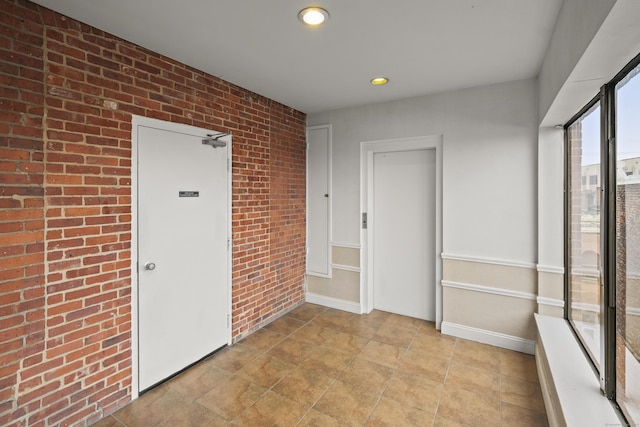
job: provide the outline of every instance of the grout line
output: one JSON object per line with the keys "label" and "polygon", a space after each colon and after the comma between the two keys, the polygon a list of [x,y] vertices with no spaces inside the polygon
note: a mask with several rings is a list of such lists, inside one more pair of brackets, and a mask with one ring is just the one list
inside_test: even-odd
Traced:
{"label": "grout line", "polygon": [[454,352],[455,354],[455,348],[458,344],[458,338],[455,338],[454,346],[450,355],[448,359],[448,364],[443,381],[442,382],[442,387],[438,401],[436,405],[436,409],[434,414],[434,418],[432,422],[432,427],[436,425],[435,424],[442,399],[444,392],[451,364],[453,357]]}

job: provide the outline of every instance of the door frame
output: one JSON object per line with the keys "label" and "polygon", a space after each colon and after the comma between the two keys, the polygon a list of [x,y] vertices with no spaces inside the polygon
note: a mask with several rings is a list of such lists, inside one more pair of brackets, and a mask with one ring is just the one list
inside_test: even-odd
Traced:
{"label": "door frame", "polygon": [[[140,116],[132,115],[131,158],[131,301],[131,340],[132,362],[131,366],[132,374],[132,399],[136,399],[139,394],[139,340],[138,295],[139,266],[138,251],[138,203],[139,199],[138,188],[138,127],[149,127],[162,130],[192,135],[200,133],[204,139],[209,134],[217,134],[221,131],[207,129]],[[231,166],[232,146],[232,136],[229,134],[219,139],[227,143],[227,236],[228,240],[227,263],[227,293],[228,297],[227,306],[228,331],[227,346],[232,344],[232,268],[233,262],[232,213],[232,170]]]}
{"label": "door frame", "polygon": [[[436,165],[435,183],[436,187],[435,244],[435,318],[436,328],[440,329],[443,317],[442,308],[442,226],[442,210],[443,140],[442,135],[430,135],[426,136],[361,142],[361,198],[360,202],[361,214],[373,212],[373,160],[376,153],[424,150],[435,149]],[[362,313],[370,313],[373,309],[373,248],[374,242],[372,217],[369,217],[366,229],[362,228],[362,217],[360,226],[361,254],[361,283],[360,304]]]}

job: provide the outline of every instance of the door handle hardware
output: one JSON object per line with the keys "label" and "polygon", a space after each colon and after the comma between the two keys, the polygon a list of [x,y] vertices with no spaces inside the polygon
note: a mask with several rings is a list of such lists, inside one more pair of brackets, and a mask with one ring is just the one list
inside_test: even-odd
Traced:
{"label": "door handle hardware", "polygon": [[144,269],[147,270],[151,271],[155,269],[156,268],[156,264],[152,262],[146,262],[144,265]]}

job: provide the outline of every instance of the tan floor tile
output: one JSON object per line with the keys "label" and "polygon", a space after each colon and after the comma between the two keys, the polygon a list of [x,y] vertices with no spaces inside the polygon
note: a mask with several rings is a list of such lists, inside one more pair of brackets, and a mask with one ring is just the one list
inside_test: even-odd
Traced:
{"label": "tan floor tile", "polygon": [[329,389],[314,406],[315,409],[334,418],[348,425],[357,426],[362,426],[370,414],[378,399],[378,396],[365,390],[354,387],[340,381],[335,381]]}
{"label": "tan floor tile", "polygon": [[263,352],[276,345],[285,338],[283,335],[264,329],[260,329],[238,342],[237,345],[244,347],[257,352]]}
{"label": "tan floor tile", "polygon": [[433,356],[426,356],[422,353],[411,350],[407,350],[403,355],[400,361],[399,370],[406,373],[424,376],[436,381],[443,382],[445,378],[449,365],[450,359]]}
{"label": "tan floor tile", "polygon": [[431,413],[415,408],[407,406],[393,400],[382,398],[374,410],[366,425],[369,426],[387,426],[391,427],[404,426],[427,426],[431,425],[434,417],[433,413]]}
{"label": "tan floor tile", "polygon": [[296,427],[339,427],[343,425],[337,420],[327,415],[313,409],[307,413],[307,414]]}
{"label": "tan floor tile", "polygon": [[455,340],[455,338],[450,336],[444,335],[438,330],[435,327],[435,323],[433,322],[426,321],[419,326],[417,333],[419,335],[424,335],[435,336],[440,337],[446,339]]}
{"label": "tan floor tile", "polygon": [[536,382],[539,382],[535,360],[533,355],[526,354],[504,349],[500,349],[500,365],[501,373],[508,376]]}
{"label": "tan floor tile", "polygon": [[342,332],[339,332],[325,344],[328,346],[332,346],[333,347],[349,353],[353,355],[357,355],[365,346],[369,340],[364,338]]}
{"label": "tan floor tile", "polygon": [[501,379],[501,395],[502,401],[513,405],[544,413],[545,411],[544,403],[539,383],[510,377],[503,375]]}
{"label": "tan floor tile", "polygon": [[401,348],[371,340],[365,346],[359,356],[367,360],[392,368],[397,368],[401,357],[405,350]]}
{"label": "tan floor tile", "polygon": [[416,333],[417,328],[407,328],[384,322],[376,332],[373,338],[376,341],[392,345],[396,347],[408,348],[412,341]]}
{"label": "tan floor tile", "polygon": [[501,397],[501,379],[498,371],[490,371],[480,368],[463,364],[453,359],[450,364],[446,379],[445,385],[464,389],[471,392],[482,394],[493,399],[499,400]]}
{"label": "tan floor tile", "polygon": [[271,387],[287,374],[295,368],[295,365],[270,355],[262,355],[239,371],[238,370],[237,375],[255,383],[263,387],[267,388]]}
{"label": "tan floor tile", "polygon": [[267,390],[267,389],[243,378],[234,375],[230,378],[223,381],[210,391],[197,400],[197,403],[215,412],[228,420],[232,420],[258,400]]}
{"label": "tan floor tile", "polygon": [[169,417],[165,422],[160,425],[163,427],[177,426],[184,427],[199,427],[203,426],[212,427],[222,427],[230,425],[226,420],[212,411],[196,403],[191,403],[180,411],[176,411],[176,414]]}
{"label": "tan floor tile", "polygon": [[133,427],[155,425],[159,425],[172,416],[186,416],[186,408],[190,402],[189,400],[171,388],[160,386],[144,394],[120,410],[113,414],[115,418],[129,427]]}
{"label": "tan floor tile", "polygon": [[265,329],[279,334],[287,336],[304,326],[306,322],[295,319],[287,316],[284,316],[277,319],[266,326],[265,325]]}
{"label": "tan floor tile", "polygon": [[204,361],[182,373],[168,382],[167,386],[180,393],[191,400],[195,400],[211,389],[223,380],[230,377],[232,373],[216,366],[212,363],[211,359]]}
{"label": "tan floor tile", "polygon": [[299,339],[305,341],[310,342],[317,345],[321,345],[325,343],[337,335],[337,331],[336,330],[317,325],[312,322],[306,325],[291,335],[291,338]]}
{"label": "tan floor tile", "polygon": [[317,348],[317,345],[312,343],[291,337],[289,337],[270,349],[267,354],[269,354],[294,364],[299,364],[303,360],[313,351]]}
{"label": "tan floor tile", "polygon": [[353,355],[344,351],[330,347],[319,347],[300,363],[300,367],[322,373],[333,378],[337,378],[353,358]]}
{"label": "tan floor tile", "polygon": [[392,325],[406,328],[411,329],[415,331],[427,321],[420,319],[414,318],[393,313],[390,313],[388,317],[385,319],[384,324],[388,325]]}
{"label": "tan floor tile", "polygon": [[380,324],[373,323],[362,319],[357,319],[351,322],[347,322],[340,331],[346,333],[357,336],[367,339],[371,339],[375,334],[380,326]]}
{"label": "tan floor tile", "polygon": [[465,364],[474,366],[493,371],[499,372],[500,366],[500,348],[489,345],[462,339],[458,339],[456,342],[453,354],[453,358]]}
{"label": "tan floor tile", "polygon": [[454,388],[445,386],[436,416],[471,426],[484,427],[493,427],[501,425],[500,400],[496,399],[492,399],[482,395],[470,392],[460,388]]}
{"label": "tan floor tile", "polygon": [[125,427],[122,423],[112,416],[108,416],[104,418],[93,424],[92,423],[92,427]]}
{"label": "tan floor tile", "polygon": [[290,427],[295,425],[307,412],[307,408],[273,392],[269,391],[254,404],[247,409],[237,418],[233,421],[233,425],[250,427],[259,426],[267,427],[272,426]]}
{"label": "tan floor tile", "polygon": [[534,427],[548,427],[547,415],[543,412],[538,412],[517,406],[511,405],[507,403],[502,403],[502,425],[505,426]]}
{"label": "tan floor tile", "polygon": [[296,368],[275,385],[272,390],[277,393],[292,400],[307,406],[313,405],[331,385],[334,379],[320,373],[300,368]]}
{"label": "tan floor tile", "polygon": [[215,354],[211,360],[212,364],[218,367],[231,372],[235,372],[241,369],[256,358],[260,354],[248,348],[238,345],[234,345]]}
{"label": "tan floor tile", "polygon": [[343,382],[348,383],[354,386],[362,388],[376,394],[380,394],[391,377],[394,370],[388,367],[360,358],[355,358],[351,363],[344,371],[339,378]]}
{"label": "tan floor tile", "polygon": [[387,320],[391,314],[391,313],[386,312],[378,310],[374,310],[369,313],[359,316],[359,320],[360,319],[370,324],[379,326]]}
{"label": "tan floor tile", "polygon": [[456,341],[431,335],[418,334],[411,343],[410,350],[419,352],[424,355],[435,356],[443,358],[448,358],[452,355]]}
{"label": "tan floor tile", "polygon": [[437,331],[433,323],[376,310],[367,315],[357,315],[310,304],[303,304],[235,345],[225,349],[145,394],[135,401],[97,423],[96,427],[127,427],[295,425],[302,426],[386,425],[401,426],[419,425],[443,427],[478,426],[548,426],[533,356],[444,335]]}
{"label": "tan floor tile", "polygon": [[434,414],[438,405],[444,384],[422,376],[396,371],[387,386],[384,392],[385,397],[398,401],[407,405],[419,408]]}
{"label": "tan floor tile", "polygon": [[358,317],[357,315],[339,310],[331,309],[327,309],[325,312],[321,313],[312,320],[311,323],[320,326],[330,328],[335,330],[339,330],[347,323]]}
{"label": "tan floor tile", "polygon": [[326,310],[328,308],[321,306],[309,303],[305,303],[291,311],[286,314],[286,316],[305,322],[309,321]]}
{"label": "tan floor tile", "polygon": [[436,416],[435,420],[434,421],[433,427],[465,427],[463,424],[455,421],[450,420],[440,416]]}

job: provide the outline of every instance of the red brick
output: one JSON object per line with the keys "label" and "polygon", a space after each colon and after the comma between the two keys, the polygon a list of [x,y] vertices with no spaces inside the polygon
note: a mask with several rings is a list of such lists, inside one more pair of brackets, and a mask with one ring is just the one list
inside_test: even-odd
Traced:
{"label": "red brick", "polygon": [[[10,350],[25,355],[23,366],[41,372],[22,387],[38,386],[40,380],[69,384],[58,392],[43,390],[29,402],[23,403],[15,413],[35,427],[61,423],[83,424],[127,401],[131,388],[130,332],[131,322],[131,113],[234,132],[233,191],[234,253],[244,252],[234,263],[234,336],[248,333],[303,299],[304,255],[305,122],[303,114],[205,74],[25,1],[0,0],[3,11],[11,10],[11,18],[2,15],[2,22],[15,36],[15,43],[0,47],[19,51],[7,65],[23,78],[12,85],[0,83],[2,93],[10,98],[11,104],[0,103],[0,118],[23,118],[24,122],[14,128],[0,122],[0,134],[15,133],[24,137],[0,139],[0,171],[9,173],[4,181],[16,183],[11,192],[25,200],[0,199],[0,231],[16,239],[3,254],[9,259],[38,254],[32,266],[0,270],[0,282],[20,292],[20,281],[32,280],[30,289],[41,291],[14,302],[26,310],[24,336],[9,342],[9,346],[33,340],[32,346]],[[90,376],[95,385],[76,392],[71,387],[79,386],[77,365],[89,360],[100,362]],[[67,357],[61,366],[51,367],[42,356],[47,351]],[[48,52],[44,58],[30,58],[25,53],[39,53],[45,40]],[[46,156],[43,151],[43,118],[46,113]],[[50,338],[47,350],[43,343],[45,327]],[[18,305],[6,310],[7,316],[15,315]],[[42,257],[50,264],[45,278]],[[83,341],[82,348],[64,345]],[[109,332],[94,332],[96,327],[107,328]],[[45,212],[48,230],[43,236]],[[25,253],[16,251],[23,244]],[[48,305],[45,319],[44,299]]]}

